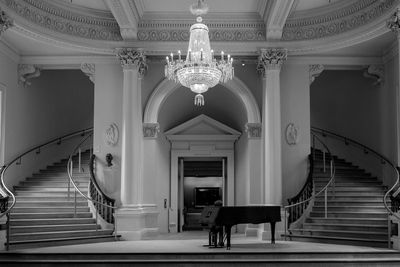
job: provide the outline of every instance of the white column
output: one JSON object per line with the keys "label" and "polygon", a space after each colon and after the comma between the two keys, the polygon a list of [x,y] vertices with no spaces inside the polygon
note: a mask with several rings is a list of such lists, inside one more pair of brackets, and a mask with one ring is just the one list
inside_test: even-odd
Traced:
{"label": "white column", "polygon": [[282,49],[270,48],[272,49],[262,49],[259,59],[259,68],[263,75],[263,109],[262,113],[263,125],[262,133],[263,147],[263,175],[264,203],[269,204],[282,205],[282,174],[281,151],[281,123],[280,100],[280,72],[281,66],[287,55],[286,50]]}
{"label": "white column", "polygon": [[123,70],[123,102],[122,133],[121,174],[121,201],[122,207],[138,207],[142,202],[143,180],[142,169],[143,141],[142,128],[141,82],[141,78],[146,68],[145,57],[141,50],[125,49],[120,49],[118,54]]}
{"label": "white column", "polygon": [[147,68],[146,59],[142,51],[129,48],[117,49],[117,55],[121,62],[123,73],[122,131],[121,136],[122,140],[121,167],[121,206],[115,213],[117,232],[126,240],[132,240],[141,239],[158,233],[158,228],[157,219],[158,213],[154,204],[143,203],[143,136],[142,115],[141,92],[141,80]]}

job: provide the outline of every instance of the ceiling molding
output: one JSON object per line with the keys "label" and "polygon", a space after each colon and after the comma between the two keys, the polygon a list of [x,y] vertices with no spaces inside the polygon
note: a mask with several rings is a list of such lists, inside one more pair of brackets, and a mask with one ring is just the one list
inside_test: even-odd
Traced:
{"label": "ceiling molding", "polygon": [[280,40],[282,37],[283,29],[285,25],[287,19],[295,1],[293,0],[269,0],[265,6],[265,10],[259,14],[262,14],[262,17],[266,26],[266,40]]}
{"label": "ceiling molding", "polygon": [[11,59],[13,62],[18,63],[20,62],[20,53],[14,46],[7,42],[4,38],[0,38],[0,52]]}
{"label": "ceiling molding", "polygon": [[125,40],[137,40],[138,24],[141,18],[141,11],[143,14],[143,10],[140,11],[135,2],[136,1],[122,0],[105,0],[106,4],[107,4],[119,25],[121,37]]}

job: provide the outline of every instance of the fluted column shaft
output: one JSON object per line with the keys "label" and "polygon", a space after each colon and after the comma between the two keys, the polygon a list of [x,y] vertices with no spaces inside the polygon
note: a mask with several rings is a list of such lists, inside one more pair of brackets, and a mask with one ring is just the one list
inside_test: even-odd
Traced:
{"label": "fluted column shaft", "polygon": [[122,207],[136,207],[142,205],[143,195],[142,197],[143,187],[143,144],[142,121],[141,88],[141,79],[147,67],[145,57],[142,51],[131,49],[121,49],[116,52],[123,68],[123,91],[122,138],[121,169],[121,201]]}
{"label": "fluted column shaft", "polygon": [[263,195],[265,204],[272,204],[281,205],[282,201],[282,172],[281,149],[281,128],[280,93],[280,74],[281,66],[286,57],[286,50],[282,49],[262,49],[259,59],[259,69],[262,73],[263,77],[263,111],[262,109],[263,125],[262,135],[263,143],[263,171],[264,193]]}

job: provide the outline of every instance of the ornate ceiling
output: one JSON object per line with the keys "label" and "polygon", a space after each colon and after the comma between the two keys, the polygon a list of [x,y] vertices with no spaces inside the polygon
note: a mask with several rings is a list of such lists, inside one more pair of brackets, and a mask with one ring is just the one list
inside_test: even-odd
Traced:
{"label": "ornate ceiling", "polygon": [[[57,50],[56,48],[68,49],[76,53],[111,54],[114,48],[128,46],[146,48],[149,54],[162,55],[181,46],[184,48],[189,37],[189,27],[194,21],[194,16],[190,14],[189,7],[195,0],[23,0],[0,0],[0,7],[14,20],[14,26],[2,38],[24,54],[40,53],[41,48],[34,48],[30,51],[26,44],[19,44],[24,38],[53,48],[45,51]],[[352,46],[374,40],[376,46],[378,37],[390,31],[384,26],[389,17],[400,4],[400,0],[236,0],[205,0],[211,9],[203,19],[210,29],[210,38],[217,50],[223,47],[232,51],[233,55],[253,55],[262,47],[274,46],[285,47],[293,54],[309,54],[330,51]]]}

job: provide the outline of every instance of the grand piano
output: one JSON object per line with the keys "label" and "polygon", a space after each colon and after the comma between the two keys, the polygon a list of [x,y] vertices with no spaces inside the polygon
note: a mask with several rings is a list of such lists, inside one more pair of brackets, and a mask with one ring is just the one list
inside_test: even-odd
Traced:
{"label": "grand piano", "polygon": [[217,247],[217,237],[216,239],[217,232],[221,233],[223,228],[225,229],[226,241],[227,250],[229,250],[231,246],[230,238],[231,238],[231,227],[238,224],[257,224],[270,222],[271,228],[271,243],[275,243],[275,223],[281,221],[280,206],[266,205],[264,206],[206,206],[203,210],[201,216],[201,223],[203,227],[210,229],[210,236],[214,236],[213,244],[208,244]]}

